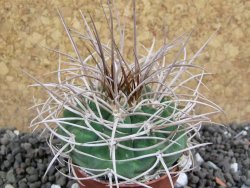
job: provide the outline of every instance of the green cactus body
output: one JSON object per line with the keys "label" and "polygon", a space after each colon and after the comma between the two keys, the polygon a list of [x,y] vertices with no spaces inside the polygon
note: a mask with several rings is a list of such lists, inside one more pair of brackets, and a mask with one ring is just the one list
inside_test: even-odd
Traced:
{"label": "green cactus body", "polygon": [[[75,55],[58,50],[54,50],[59,56],[58,70],[52,73],[57,73],[58,81],[44,84],[28,74],[34,80],[38,82],[34,86],[41,86],[48,94],[48,99],[43,102],[36,103],[34,107],[38,114],[31,123],[31,127],[37,128],[44,124],[50,135],[49,143],[53,153],[57,152],[53,161],[60,156],[73,159],[69,163],[70,168],[77,165],[87,172],[90,178],[95,180],[104,174],[110,173],[115,180],[116,185],[122,181],[130,183],[144,183],[152,180],[157,176],[159,171],[164,172],[171,168],[181,156],[183,151],[187,151],[189,159],[192,155],[191,150],[198,146],[189,141],[196,135],[203,122],[208,122],[210,116],[223,110],[200,93],[200,88],[204,85],[202,79],[207,75],[202,66],[192,64],[212,37],[208,39],[202,47],[191,58],[187,53],[187,44],[192,32],[187,32],[168,42],[164,38],[164,45],[157,49],[155,39],[149,47],[143,45],[143,51],[138,48],[142,45],[137,43],[136,23],[135,0],[133,0],[133,38],[134,46],[129,51],[133,54],[128,54],[125,48],[127,40],[123,23],[119,23],[119,15],[115,20],[113,3],[108,0],[108,9],[103,9],[105,15],[110,36],[107,41],[102,38],[90,13],[90,23],[81,11],[81,16],[86,32],[81,34],[76,28],[70,29],[58,9],[59,15],[65,30],[74,50]],[[201,107],[209,110],[198,114],[196,109]],[[87,50],[78,48],[82,41]],[[124,53],[135,59],[131,61],[124,56]],[[54,143],[53,138],[61,140],[60,144]],[[176,172],[177,176],[181,172],[183,167],[178,164],[181,169]],[[110,176],[109,186],[113,187]],[[55,132],[54,126],[58,126]]]}
{"label": "green cactus body", "polygon": [[[129,159],[149,154],[154,154],[161,150],[170,144],[170,140],[154,148],[141,151],[134,151],[116,146],[116,168],[118,174],[128,178],[132,178],[141,174],[153,166],[157,159],[156,156],[149,157],[131,161],[126,161]],[[70,154],[70,156],[75,164],[85,168],[96,169],[114,169],[110,155],[110,150],[108,146],[91,147],[79,146],[75,146],[77,150],[95,156],[96,158],[79,153],[73,150]],[[169,131],[173,134],[169,135],[161,133],[150,133],[150,136],[165,138],[170,137],[172,141],[177,141],[173,144],[168,148],[163,153],[170,153],[182,150],[186,147],[187,137],[182,131],[175,132],[178,128],[178,126],[170,126],[161,130]],[[84,130],[83,129],[68,125],[63,126],[70,132],[75,135],[76,142],[84,143],[101,140],[103,140],[92,131]],[[148,113],[149,115],[136,115],[128,116],[123,120],[125,124],[129,124],[142,123],[148,119],[150,114],[154,113],[158,110],[150,106],[143,106],[140,110],[140,112]],[[135,140],[127,140],[118,143],[131,148],[145,148],[159,143],[159,140],[149,139],[137,139]],[[139,128],[118,128],[115,137],[116,138],[133,134],[137,132]],[[109,136],[110,137],[113,131],[95,122],[90,122],[91,126],[95,129]],[[181,154],[177,154],[163,158],[168,167],[173,165],[177,161]],[[113,122],[114,118],[113,115],[101,108],[100,108],[103,119]],[[168,117],[172,112],[172,108],[165,108],[160,114],[161,117]],[[89,106],[95,115],[99,116],[95,103],[89,102]],[[79,116],[68,110],[64,110],[64,117],[77,117]],[[77,125],[86,126],[86,123],[82,120],[78,121],[68,121]],[[57,131],[61,134],[66,134],[60,129]],[[163,167],[159,166],[153,170],[157,170]]]}

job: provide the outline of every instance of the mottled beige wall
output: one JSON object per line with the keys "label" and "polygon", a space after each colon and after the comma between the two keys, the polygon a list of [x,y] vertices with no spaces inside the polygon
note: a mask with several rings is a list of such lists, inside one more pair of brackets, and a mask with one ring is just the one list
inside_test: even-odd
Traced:
{"label": "mottled beige wall", "polygon": [[[220,105],[225,111],[229,122],[239,122],[250,121],[250,89],[249,85],[250,75],[250,64],[249,60],[250,48],[250,44],[249,40],[250,36],[249,26],[250,20],[250,1],[244,0],[137,0],[138,24],[138,40],[148,46],[152,40],[152,36],[156,36],[158,46],[162,40],[162,28],[164,19],[169,30],[167,38],[171,39],[185,31],[189,31],[192,27],[195,29],[188,48],[190,53],[194,53],[202,44],[216,29],[220,25],[222,26],[217,35],[200,58],[199,61],[205,63],[208,71],[215,74],[205,79],[205,80],[211,92],[205,91],[206,95]],[[69,25],[79,29],[81,26],[78,20],[79,16],[79,8],[85,12],[88,10],[95,18],[98,29],[102,31],[102,36],[107,35],[107,30],[101,9],[98,4],[99,0],[23,0],[0,0],[0,121],[0,127],[17,127],[26,131],[31,118],[35,116],[33,111],[28,111],[27,108],[32,105],[32,97],[34,93],[39,98],[43,98],[43,94],[39,94],[38,90],[26,88],[32,81],[20,71],[23,69],[43,80],[43,74],[55,69],[57,65],[57,55],[38,46],[40,45],[60,49],[67,52],[72,52],[72,49],[61,24],[56,11],[57,6],[61,10]],[[127,24],[127,46],[132,46],[132,23],[131,0],[116,0],[116,4],[121,14],[122,20]],[[222,116],[219,121],[227,120]]]}

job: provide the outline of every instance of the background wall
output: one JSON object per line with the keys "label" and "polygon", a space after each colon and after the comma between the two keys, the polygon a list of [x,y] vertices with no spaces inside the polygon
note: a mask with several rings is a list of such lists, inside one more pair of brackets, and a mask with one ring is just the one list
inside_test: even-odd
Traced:
{"label": "background wall", "polygon": [[[205,91],[206,95],[222,107],[228,116],[218,116],[213,119],[223,122],[241,122],[250,121],[250,89],[249,85],[250,77],[250,29],[250,2],[246,0],[182,0],[178,1],[172,0],[137,0],[138,30],[138,40],[147,46],[149,46],[153,36],[156,36],[157,44],[161,44],[162,40],[162,29],[164,22],[168,27],[168,39],[172,39],[184,32],[194,28],[194,33],[188,46],[189,53],[194,53],[216,29],[221,24],[221,28],[216,36],[203,53],[204,54],[197,60],[204,63],[208,71],[214,73],[213,75],[204,79],[211,91]],[[0,122],[0,127],[17,127],[23,130],[28,130],[29,121],[35,116],[34,112],[26,110],[32,105],[34,94],[39,102],[43,97],[43,93],[39,93],[39,89],[31,89],[26,86],[33,83],[21,70],[23,69],[42,80],[45,78],[44,74],[56,69],[58,55],[42,48],[41,46],[45,46],[62,50],[71,53],[72,49],[61,23],[57,13],[56,8],[60,9],[69,25],[79,30],[83,29],[79,16],[79,9],[86,13],[88,11],[92,14],[96,22],[97,27],[102,36],[107,36],[107,30],[103,16],[102,10],[98,4],[99,0],[55,0],[51,1],[45,0],[0,0]],[[127,54],[131,53],[132,39],[132,0],[115,0],[118,9],[121,15],[122,21],[126,23],[126,36]]]}

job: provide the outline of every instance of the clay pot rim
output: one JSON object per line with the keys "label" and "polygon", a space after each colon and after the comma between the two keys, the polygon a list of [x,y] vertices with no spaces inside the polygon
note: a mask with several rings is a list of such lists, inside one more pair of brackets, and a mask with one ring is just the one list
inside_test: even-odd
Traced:
{"label": "clay pot rim", "polygon": [[[154,179],[148,182],[147,182],[143,184],[149,185],[154,184],[154,183],[159,181],[165,178],[168,178],[168,175],[166,174],[160,177],[161,178]],[[77,172],[78,170],[78,174],[79,172],[82,176],[87,177],[88,175],[78,167],[74,167]],[[134,187],[139,185],[137,184],[120,184],[119,188],[120,187]],[[96,181],[104,185],[108,185],[108,182],[106,181],[95,179],[91,179],[94,181]],[[173,171],[177,171],[178,168],[176,166],[173,170]],[[173,176],[175,176],[174,174]]]}

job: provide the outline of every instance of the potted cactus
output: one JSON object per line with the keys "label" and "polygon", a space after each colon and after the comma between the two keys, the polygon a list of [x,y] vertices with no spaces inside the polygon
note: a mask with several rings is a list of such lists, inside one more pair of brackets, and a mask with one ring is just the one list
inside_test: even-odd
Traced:
{"label": "potted cactus", "polygon": [[[191,149],[205,144],[194,144],[191,140],[198,131],[202,123],[210,121],[208,116],[218,112],[220,108],[200,94],[199,87],[203,85],[202,80],[206,74],[203,69],[193,63],[209,40],[202,46],[192,58],[187,59],[186,52],[186,46],[191,34],[184,34],[169,43],[164,42],[163,46],[155,51],[154,42],[148,50],[145,46],[146,54],[138,54],[138,49],[136,27],[135,0],[134,1],[134,37],[133,62],[128,62],[123,55],[124,37],[124,30],[119,26],[120,40],[119,46],[114,37],[113,7],[109,3],[109,17],[105,14],[110,32],[110,42],[106,44],[102,43],[92,17],[90,16],[91,23],[87,22],[86,17],[81,13],[87,34],[83,34],[73,29],[69,29],[61,13],[58,11],[65,30],[76,54],[75,58],[65,53],[55,50],[60,56],[57,74],[59,82],[51,83],[42,83],[35,78],[30,76],[37,82],[36,86],[42,86],[48,94],[48,98],[45,102],[35,105],[38,115],[31,123],[32,127],[44,125],[50,136],[48,141],[54,157],[48,168],[52,165],[55,160],[64,160],[69,166],[70,174],[66,175],[77,180],[86,188],[111,187],[148,187],[160,188],[173,187],[179,173],[188,169],[188,160],[192,160]],[[88,57],[83,58],[74,39],[76,37],[88,42],[86,49],[89,53]],[[209,107],[210,111],[203,113],[196,113],[196,107],[201,105]],[[172,60],[167,62],[165,56],[171,53],[175,54]],[[189,83],[196,83],[195,87],[191,88]],[[59,144],[54,144],[53,139],[59,140]]]}

